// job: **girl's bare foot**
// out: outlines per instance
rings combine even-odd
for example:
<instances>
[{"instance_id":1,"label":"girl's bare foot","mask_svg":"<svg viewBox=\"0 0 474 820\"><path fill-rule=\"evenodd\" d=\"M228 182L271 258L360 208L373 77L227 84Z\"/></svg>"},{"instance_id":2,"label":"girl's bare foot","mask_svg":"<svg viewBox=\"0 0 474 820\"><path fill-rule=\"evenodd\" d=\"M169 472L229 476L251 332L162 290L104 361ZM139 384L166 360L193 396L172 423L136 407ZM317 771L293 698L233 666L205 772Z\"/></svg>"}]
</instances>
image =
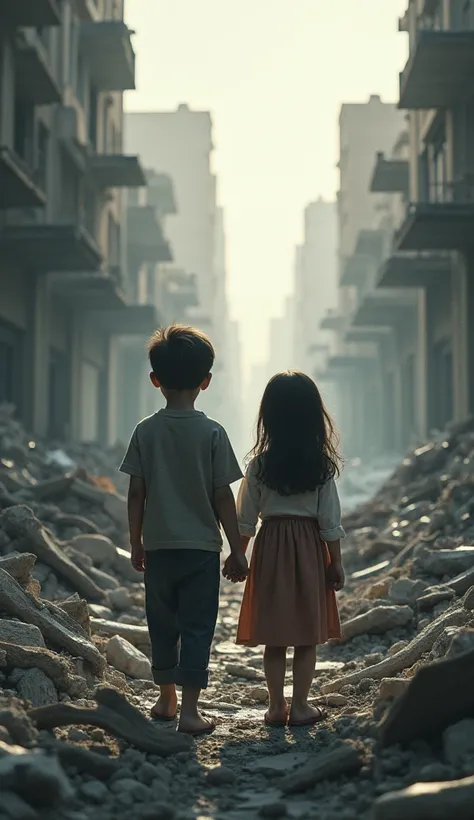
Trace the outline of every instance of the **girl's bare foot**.
<instances>
[{"instance_id":1,"label":"girl's bare foot","mask_svg":"<svg viewBox=\"0 0 474 820\"><path fill-rule=\"evenodd\" d=\"M288 720L289 709L286 701L284 700L275 703L270 703L269 709L267 711L264 718L266 725L273 727L280 727L285 726Z\"/></svg>"},{"instance_id":2,"label":"girl's bare foot","mask_svg":"<svg viewBox=\"0 0 474 820\"><path fill-rule=\"evenodd\" d=\"M174 685L164 685L159 688L161 689L160 696L151 710L151 717L156 720L171 721L176 718L177 708L177 699L176 690Z\"/></svg>"},{"instance_id":3,"label":"girl's bare foot","mask_svg":"<svg viewBox=\"0 0 474 820\"><path fill-rule=\"evenodd\" d=\"M199 711L195 714L184 714L181 712L180 720L178 726L178 732L195 735L207 734L213 732L216 727L215 721L205 718Z\"/></svg>"},{"instance_id":4,"label":"girl's bare foot","mask_svg":"<svg viewBox=\"0 0 474 820\"><path fill-rule=\"evenodd\" d=\"M319 707L313 707L306 702L300 704L293 701L289 718L289 726L310 726L323 721L326 717L324 710Z\"/></svg>"}]
</instances>

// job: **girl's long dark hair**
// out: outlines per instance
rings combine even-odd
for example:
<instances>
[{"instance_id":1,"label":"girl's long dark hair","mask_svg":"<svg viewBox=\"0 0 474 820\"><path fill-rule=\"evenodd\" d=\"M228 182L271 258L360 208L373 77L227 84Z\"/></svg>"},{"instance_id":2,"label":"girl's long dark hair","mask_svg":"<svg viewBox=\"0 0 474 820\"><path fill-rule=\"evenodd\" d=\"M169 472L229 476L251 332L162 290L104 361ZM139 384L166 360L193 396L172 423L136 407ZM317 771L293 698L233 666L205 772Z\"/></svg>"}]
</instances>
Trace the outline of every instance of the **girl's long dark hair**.
<instances>
[{"instance_id":1,"label":"girl's long dark hair","mask_svg":"<svg viewBox=\"0 0 474 820\"><path fill-rule=\"evenodd\" d=\"M285 496L314 491L330 479L339 476L341 460L338 451L339 439L331 419L324 406L319 390L312 379L297 370L276 374L269 382L262 397L257 424L257 441L250 455L258 459L257 477L267 487Z\"/></svg>"}]
</instances>

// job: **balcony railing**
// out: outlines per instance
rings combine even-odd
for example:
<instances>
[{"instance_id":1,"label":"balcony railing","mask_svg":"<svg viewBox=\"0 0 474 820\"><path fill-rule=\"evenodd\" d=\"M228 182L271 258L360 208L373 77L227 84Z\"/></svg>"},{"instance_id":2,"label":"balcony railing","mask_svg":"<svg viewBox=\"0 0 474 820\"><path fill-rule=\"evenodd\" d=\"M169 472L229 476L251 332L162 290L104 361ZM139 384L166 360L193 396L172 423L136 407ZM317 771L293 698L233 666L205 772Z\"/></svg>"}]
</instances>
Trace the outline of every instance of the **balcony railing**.
<instances>
[{"instance_id":1,"label":"balcony railing","mask_svg":"<svg viewBox=\"0 0 474 820\"><path fill-rule=\"evenodd\" d=\"M474 204L474 173L471 178L465 175L462 179L454 181L445 181L438 183L432 183L421 189L419 203L446 204L459 204L470 205Z\"/></svg>"},{"instance_id":2,"label":"balcony railing","mask_svg":"<svg viewBox=\"0 0 474 820\"><path fill-rule=\"evenodd\" d=\"M420 29L406 65L400 76L400 108L425 110L452 107L463 94L474 88L474 30L458 29L440 30Z\"/></svg>"},{"instance_id":3,"label":"balcony railing","mask_svg":"<svg viewBox=\"0 0 474 820\"><path fill-rule=\"evenodd\" d=\"M416 250L461 251L474 245L473 227L474 221L474 180L467 176L460 180L429 185L421 193L419 201L408 206L406 218L394 238L394 250L409 251Z\"/></svg>"},{"instance_id":4,"label":"balcony railing","mask_svg":"<svg viewBox=\"0 0 474 820\"><path fill-rule=\"evenodd\" d=\"M94 83L98 91L112 91L121 92L135 89L135 55L131 40L131 32L123 21L101 21L95 22L82 22L81 27L81 51L88 60Z\"/></svg>"},{"instance_id":5,"label":"balcony railing","mask_svg":"<svg viewBox=\"0 0 474 820\"><path fill-rule=\"evenodd\" d=\"M61 16L57 0L0 0L0 19L6 19L15 26L20 27L37 27L56 26L60 24L61 20Z\"/></svg>"},{"instance_id":6,"label":"balcony railing","mask_svg":"<svg viewBox=\"0 0 474 820\"><path fill-rule=\"evenodd\" d=\"M38 175L26 164L22 158L11 149L5 146L0 146L0 209L19 208L36 208L46 205L46 195L39 182Z\"/></svg>"}]
</instances>

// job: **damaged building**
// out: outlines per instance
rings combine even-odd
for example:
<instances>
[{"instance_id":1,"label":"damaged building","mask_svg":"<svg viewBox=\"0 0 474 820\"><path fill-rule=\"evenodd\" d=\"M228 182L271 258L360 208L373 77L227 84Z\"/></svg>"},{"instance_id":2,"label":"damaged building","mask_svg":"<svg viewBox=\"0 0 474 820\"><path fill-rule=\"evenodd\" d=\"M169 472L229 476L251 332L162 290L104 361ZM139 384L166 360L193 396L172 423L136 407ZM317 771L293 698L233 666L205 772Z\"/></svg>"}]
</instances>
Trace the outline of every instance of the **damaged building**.
<instances>
[{"instance_id":1,"label":"damaged building","mask_svg":"<svg viewBox=\"0 0 474 820\"><path fill-rule=\"evenodd\" d=\"M474 369L472 244L473 191L471 139L474 121L472 74L474 18L473 4L451 0L411 0L399 25L401 36L408 37L410 55L400 76L399 119L393 122L389 146L375 126L367 128L366 141L375 145L370 172L366 174L365 196L372 196L378 205L364 219L348 248L340 245L339 307L336 315L326 317L320 327L333 327L334 356L329 356L322 376L339 385L341 413L348 404L343 391L350 389L355 400L341 423L352 454L400 452L412 442L424 439L431 429L444 429L447 423L462 421L474 411ZM347 208L347 193L343 190L345 155L341 139L341 191L339 205L340 236L360 217L360 209ZM349 191L355 192L355 178L348 179ZM374 422L383 417L383 426Z\"/></svg>"}]
</instances>

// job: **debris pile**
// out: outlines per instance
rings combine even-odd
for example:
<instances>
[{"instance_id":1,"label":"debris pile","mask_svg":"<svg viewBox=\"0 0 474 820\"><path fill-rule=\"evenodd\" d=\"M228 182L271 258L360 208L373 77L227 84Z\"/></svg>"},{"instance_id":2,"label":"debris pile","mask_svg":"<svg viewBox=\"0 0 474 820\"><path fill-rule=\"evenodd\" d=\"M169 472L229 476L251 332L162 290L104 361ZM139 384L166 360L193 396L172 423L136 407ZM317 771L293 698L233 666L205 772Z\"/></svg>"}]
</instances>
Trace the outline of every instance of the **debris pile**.
<instances>
[{"instance_id":1,"label":"debris pile","mask_svg":"<svg viewBox=\"0 0 474 820\"><path fill-rule=\"evenodd\" d=\"M216 733L196 744L175 732L173 725L156 726L145 715L157 696L152 677L142 577L132 569L127 551L125 490L116 472L121 453L94 448L32 443L6 407L0 410L0 815L0 820L104 820L134 816L138 820L191 820L196 817L248 820L259 817L321 818L327 820L388 820L398 818L472 817L474 784L474 419L410 454L372 499L346 517L345 564L349 582L340 597L343 638L320 649L311 701L327 709L327 721L313 729L283 733L263 727L267 699L261 649L234 645L242 588L225 583L211 664L211 682L202 706L218 719ZM290 657L285 684L291 697L292 671Z\"/></svg>"}]
</instances>

